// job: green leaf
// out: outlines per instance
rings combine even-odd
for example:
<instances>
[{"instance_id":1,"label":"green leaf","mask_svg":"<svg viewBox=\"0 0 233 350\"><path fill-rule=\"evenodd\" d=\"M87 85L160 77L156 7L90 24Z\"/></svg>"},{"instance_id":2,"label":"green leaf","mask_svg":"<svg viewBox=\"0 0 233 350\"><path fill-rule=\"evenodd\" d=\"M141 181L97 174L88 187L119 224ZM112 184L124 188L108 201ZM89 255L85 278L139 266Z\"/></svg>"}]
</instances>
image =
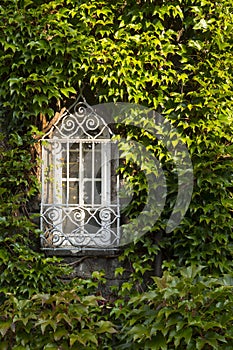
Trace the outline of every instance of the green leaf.
<instances>
[{"instance_id":1,"label":"green leaf","mask_svg":"<svg viewBox=\"0 0 233 350\"><path fill-rule=\"evenodd\" d=\"M166 341L164 337L161 333L158 333L155 337L155 341L154 343L156 344L156 348L154 349L158 350L156 349L160 350L159 349L165 350L169 349L167 347Z\"/></svg>"},{"instance_id":2,"label":"green leaf","mask_svg":"<svg viewBox=\"0 0 233 350\"><path fill-rule=\"evenodd\" d=\"M83 330L79 333L81 334L72 334L70 337L70 346L73 346L76 342L80 342L79 343L86 346L87 344L94 343L96 345L98 345L98 341L95 335L89 331L87 330Z\"/></svg>"},{"instance_id":3,"label":"green leaf","mask_svg":"<svg viewBox=\"0 0 233 350\"><path fill-rule=\"evenodd\" d=\"M57 344L55 343L49 343L45 345L43 349L46 350L57 350L58 348L57 349Z\"/></svg>"},{"instance_id":4,"label":"green leaf","mask_svg":"<svg viewBox=\"0 0 233 350\"><path fill-rule=\"evenodd\" d=\"M192 28L196 30L201 29L207 29L208 25L204 18L203 18Z\"/></svg>"},{"instance_id":5,"label":"green leaf","mask_svg":"<svg viewBox=\"0 0 233 350\"><path fill-rule=\"evenodd\" d=\"M8 345L9 345L8 341L1 341L0 346L0 350L8 350Z\"/></svg>"},{"instance_id":6,"label":"green leaf","mask_svg":"<svg viewBox=\"0 0 233 350\"><path fill-rule=\"evenodd\" d=\"M77 342L83 345L86 345L86 341L84 341L80 335L76 334L71 334L70 339L70 345L71 347Z\"/></svg>"},{"instance_id":7,"label":"green leaf","mask_svg":"<svg viewBox=\"0 0 233 350\"><path fill-rule=\"evenodd\" d=\"M10 320L6 321L0 321L0 332L2 336L3 337L4 337L9 329L10 329L12 322L13 321Z\"/></svg>"},{"instance_id":8,"label":"green leaf","mask_svg":"<svg viewBox=\"0 0 233 350\"><path fill-rule=\"evenodd\" d=\"M97 333L111 333L109 334L117 333L117 331L113 326L113 324L109 321L102 321L104 320L100 321L95 325L100 327L97 329Z\"/></svg>"},{"instance_id":9,"label":"green leaf","mask_svg":"<svg viewBox=\"0 0 233 350\"><path fill-rule=\"evenodd\" d=\"M35 95L32 102L34 103L38 103L38 104L41 108L43 105L43 103L47 103L48 102L48 98L44 95Z\"/></svg>"},{"instance_id":10,"label":"green leaf","mask_svg":"<svg viewBox=\"0 0 233 350\"><path fill-rule=\"evenodd\" d=\"M147 327L143 325L136 325L132 327L128 333L133 335L133 338L135 342L138 339L142 340L143 338L148 337L149 337L149 331Z\"/></svg>"},{"instance_id":11,"label":"green leaf","mask_svg":"<svg viewBox=\"0 0 233 350\"><path fill-rule=\"evenodd\" d=\"M63 94L67 97L71 96L70 95L70 93L76 94L76 90L72 87L69 87L65 88L61 88L60 90L62 93Z\"/></svg>"},{"instance_id":12,"label":"green leaf","mask_svg":"<svg viewBox=\"0 0 233 350\"><path fill-rule=\"evenodd\" d=\"M190 328L186 328L186 329L182 331L182 338L183 336L187 345L189 344L192 337L192 335L193 331L191 327Z\"/></svg>"},{"instance_id":13,"label":"green leaf","mask_svg":"<svg viewBox=\"0 0 233 350\"><path fill-rule=\"evenodd\" d=\"M42 335L44 335L45 331L47 327L47 326L51 326L53 329L53 331L56 331L57 325L56 321L51 319L46 319L48 320L39 320L36 324L36 326L40 326L41 328Z\"/></svg>"},{"instance_id":14,"label":"green leaf","mask_svg":"<svg viewBox=\"0 0 233 350\"><path fill-rule=\"evenodd\" d=\"M54 332L54 339L55 341L59 341L63 336L67 336L67 330L62 328L58 329Z\"/></svg>"}]
</instances>

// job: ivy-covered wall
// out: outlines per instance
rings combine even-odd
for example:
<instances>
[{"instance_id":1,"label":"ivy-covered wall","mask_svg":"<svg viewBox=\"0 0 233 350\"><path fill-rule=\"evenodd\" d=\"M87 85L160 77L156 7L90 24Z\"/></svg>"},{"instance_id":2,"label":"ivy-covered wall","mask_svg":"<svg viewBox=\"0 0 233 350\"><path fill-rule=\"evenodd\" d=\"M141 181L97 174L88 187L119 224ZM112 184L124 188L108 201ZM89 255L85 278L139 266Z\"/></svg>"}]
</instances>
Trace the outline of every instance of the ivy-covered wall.
<instances>
[{"instance_id":1,"label":"ivy-covered wall","mask_svg":"<svg viewBox=\"0 0 233 350\"><path fill-rule=\"evenodd\" d=\"M233 0L187 0L89 1L57 0L53 1L3 0L0 6L0 116L1 120L0 165L0 349L154 349L232 349L233 342L232 323L232 225L232 119L233 115L232 74ZM173 159L162 143L146 131L153 123L152 119L145 120L145 128L139 130L129 126L120 131L127 139L140 143L160 160L167 182L167 198L163 213L152 229L137 242L127 246L119 259L128 263L131 269L129 279L119 288L113 288L111 297L103 300L100 290L106 279L101 271L94 272L92 278L84 280L77 278L69 282L63 282L72 272L55 257L46 257L33 249L40 233L30 220L28 203L38 192L35 143L41 131L47 127L55 114L72 103L77 96L81 87L85 87L85 93L89 104L108 102L128 102L140 104L158 111L177 129L180 138L187 146L193 165L194 189L189 209L179 226L172 233L166 233L166 224L174 205L177 194L177 180ZM135 196L139 201L134 201L126 214L131 218L141 211L140 203L144 203L147 187L140 172L134 173L129 162L122 171L126 179L133 179ZM158 249L163 249L163 278L155 278L153 270ZM125 273L123 264L115 270L116 277ZM145 275L150 280L145 284Z\"/></svg>"}]
</instances>

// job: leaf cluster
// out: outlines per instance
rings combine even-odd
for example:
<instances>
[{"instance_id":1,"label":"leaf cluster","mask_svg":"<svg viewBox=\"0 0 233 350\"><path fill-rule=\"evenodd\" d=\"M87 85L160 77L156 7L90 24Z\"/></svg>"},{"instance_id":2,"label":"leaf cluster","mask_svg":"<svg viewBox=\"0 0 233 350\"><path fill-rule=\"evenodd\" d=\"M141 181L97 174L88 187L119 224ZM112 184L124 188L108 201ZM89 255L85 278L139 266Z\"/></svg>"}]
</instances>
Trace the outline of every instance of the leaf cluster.
<instances>
[{"instance_id":1,"label":"leaf cluster","mask_svg":"<svg viewBox=\"0 0 233 350\"><path fill-rule=\"evenodd\" d=\"M215 278L201 275L201 271L202 267L190 266L189 268L179 270L180 275L175 275L165 274L162 278L154 277L155 286L150 286L148 291L133 297L126 303L124 308L120 308L118 304L112 311L115 316L117 321L122 325L123 330L116 349L160 349L164 350L171 349L231 349L233 342L233 334L231 329L233 300L232 297L232 277L226 275L222 278Z\"/></svg>"},{"instance_id":2,"label":"leaf cluster","mask_svg":"<svg viewBox=\"0 0 233 350\"><path fill-rule=\"evenodd\" d=\"M232 214L232 175L233 75L232 56L233 0L187 0L159 1L146 0L88 1L84 0L22 1L2 0L0 7L0 78L0 129L4 136L0 141L0 308L0 349L45 349L54 348L125 349L232 349L232 281L226 274L232 274L233 219ZM31 249L32 243L38 240L38 231L28 215L28 203L38 191L32 155L32 134L27 131L48 124L55 112L72 103L81 86L90 105L105 101L141 103L160 112L177 131L180 141L186 144L193 164L194 188L191 202L184 219L172 233L165 233L168 219L174 207L178 189L177 165L160 137L148 131L154 128L154 119L142 117L137 120L128 118L122 135L127 141L125 148L125 163L120 170L123 178L128 180L128 188L134 199L126 209L127 218L137 218L145 206L148 194L147 174L157 172L146 156L148 152L158 159L166 179L167 197L162 215L150 228L143 222L147 234L133 244L126 247L121 258L130 264L130 277L120 288L114 303L87 296L99 282L74 281L65 285L61 277L68 273L57 258L47 258ZM159 254L163 254L163 267L171 272L160 279L154 277ZM116 277L124 273L124 267L116 269ZM176 147L177 139L170 136L170 142ZM131 145L136 142L139 146L137 153ZM202 270L195 270L192 266L202 266ZM111 337L118 330L113 344ZM155 194L158 182L154 181ZM141 128L132 127L136 122Z\"/></svg>"},{"instance_id":3,"label":"leaf cluster","mask_svg":"<svg viewBox=\"0 0 233 350\"><path fill-rule=\"evenodd\" d=\"M60 348L65 349L83 349L93 349L103 345L105 341L102 338L117 332L110 321L105 320L101 313L101 309L100 305L103 298L92 296L81 296L82 288L81 289L69 290L52 294L35 294L30 298L23 300L16 297L12 294L8 295L8 299L2 307L5 310L1 313L0 324L0 331L2 339L0 349L28 349L33 348L38 349L56 349Z\"/></svg>"}]
</instances>

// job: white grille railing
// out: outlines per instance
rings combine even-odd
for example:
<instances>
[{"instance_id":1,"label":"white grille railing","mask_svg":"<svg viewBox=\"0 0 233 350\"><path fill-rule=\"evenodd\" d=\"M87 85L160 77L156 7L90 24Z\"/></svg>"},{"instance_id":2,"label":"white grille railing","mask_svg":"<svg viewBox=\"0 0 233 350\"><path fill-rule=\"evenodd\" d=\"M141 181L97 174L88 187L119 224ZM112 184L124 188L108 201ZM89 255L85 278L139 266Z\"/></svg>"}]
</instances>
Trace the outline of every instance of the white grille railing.
<instances>
[{"instance_id":1,"label":"white grille railing","mask_svg":"<svg viewBox=\"0 0 233 350\"><path fill-rule=\"evenodd\" d=\"M103 119L95 113L89 105L82 101L77 103L74 107L74 112L66 112L42 140L42 190L41 213L42 249L104 249L118 245L120 238L120 213L118 193L119 180L117 175L118 159L118 151L117 144L111 141L112 131Z\"/></svg>"}]
</instances>

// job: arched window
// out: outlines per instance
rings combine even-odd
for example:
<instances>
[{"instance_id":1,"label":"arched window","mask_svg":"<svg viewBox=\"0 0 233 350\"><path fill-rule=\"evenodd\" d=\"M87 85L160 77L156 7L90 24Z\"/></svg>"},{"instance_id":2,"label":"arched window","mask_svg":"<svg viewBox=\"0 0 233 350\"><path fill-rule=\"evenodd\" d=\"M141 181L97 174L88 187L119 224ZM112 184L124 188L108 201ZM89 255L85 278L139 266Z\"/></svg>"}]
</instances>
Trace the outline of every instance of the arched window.
<instances>
[{"instance_id":1,"label":"arched window","mask_svg":"<svg viewBox=\"0 0 233 350\"><path fill-rule=\"evenodd\" d=\"M48 133L42 139L42 189L41 212L41 229L43 233L41 243L43 250L67 250L78 251L82 250L109 249L118 245L120 237L120 213L118 193L119 181L117 174L118 160L118 148L116 143L111 140L113 132L103 117L99 115L82 99L77 101L71 109L66 111Z\"/></svg>"}]
</instances>

